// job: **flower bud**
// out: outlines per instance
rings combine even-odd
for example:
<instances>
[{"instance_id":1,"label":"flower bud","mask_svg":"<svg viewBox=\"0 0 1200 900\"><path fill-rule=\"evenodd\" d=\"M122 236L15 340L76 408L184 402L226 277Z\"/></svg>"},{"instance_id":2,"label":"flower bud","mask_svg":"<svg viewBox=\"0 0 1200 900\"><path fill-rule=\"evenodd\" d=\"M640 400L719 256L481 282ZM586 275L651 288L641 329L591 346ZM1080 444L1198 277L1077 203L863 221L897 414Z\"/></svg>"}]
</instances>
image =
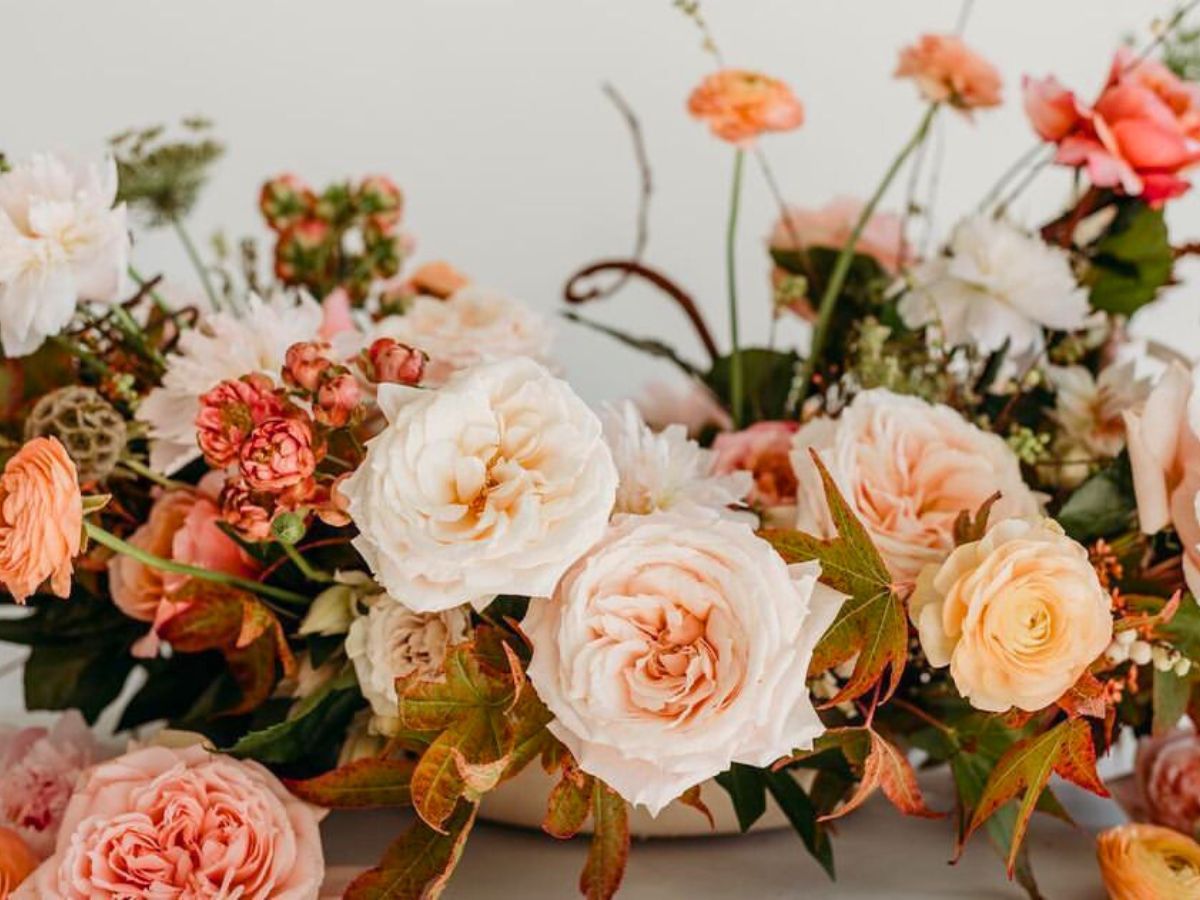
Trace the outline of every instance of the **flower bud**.
<instances>
[{"instance_id":1,"label":"flower bud","mask_svg":"<svg viewBox=\"0 0 1200 900\"><path fill-rule=\"evenodd\" d=\"M469 279L450 264L443 261L431 261L420 266L413 272L409 280L413 288L417 293L445 299L470 283Z\"/></svg>"},{"instance_id":2,"label":"flower bud","mask_svg":"<svg viewBox=\"0 0 1200 900\"><path fill-rule=\"evenodd\" d=\"M285 382L291 386L310 392L316 391L322 375L332 364L326 355L330 348L328 343L315 341L295 343L287 350L282 374Z\"/></svg>"},{"instance_id":3,"label":"flower bud","mask_svg":"<svg viewBox=\"0 0 1200 900\"><path fill-rule=\"evenodd\" d=\"M310 214L315 202L314 194L304 181L292 174L283 174L265 183L261 189L259 201L260 208L270 227L276 231L285 230Z\"/></svg>"},{"instance_id":4,"label":"flower bud","mask_svg":"<svg viewBox=\"0 0 1200 900\"><path fill-rule=\"evenodd\" d=\"M359 407L360 391L358 383L352 373L340 366L340 372L324 379L319 388L313 410L314 417L321 424L334 428L346 427Z\"/></svg>"},{"instance_id":5,"label":"flower bud","mask_svg":"<svg viewBox=\"0 0 1200 900\"><path fill-rule=\"evenodd\" d=\"M357 197L359 209L376 227L385 232L389 231L399 223L403 209L403 194L397 185L387 176L376 175L365 178L360 184Z\"/></svg>"},{"instance_id":6,"label":"flower bud","mask_svg":"<svg viewBox=\"0 0 1200 900\"><path fill-rule=\"evenodd\" d=\"M423 377L428 358L424 352L391 338L381 338L372 343L367 352L367 373L371 380L377 383L398 383L412 386L420 383Z\"/></svg>"},{"instance_id":7,"label":"flower bud","mask_svg":"<svg viewBox=\"0 0 1200 900\"><path fill-rule=\"evenodd\" d=\"M1139 640L1132 643L1129 647L1129 657L1137 666L1145 665L1151 662L1152 656L1152 649L1150 644L1144 641Z\"/></svg>"}]
</instances>

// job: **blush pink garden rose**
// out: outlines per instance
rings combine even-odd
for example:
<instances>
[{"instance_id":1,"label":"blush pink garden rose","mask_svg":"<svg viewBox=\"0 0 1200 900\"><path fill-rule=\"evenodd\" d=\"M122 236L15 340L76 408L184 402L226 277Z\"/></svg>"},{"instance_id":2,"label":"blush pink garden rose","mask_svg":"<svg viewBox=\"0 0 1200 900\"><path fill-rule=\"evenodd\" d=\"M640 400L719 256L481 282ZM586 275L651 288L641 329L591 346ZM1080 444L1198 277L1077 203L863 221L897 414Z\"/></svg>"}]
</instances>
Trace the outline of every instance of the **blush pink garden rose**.
<instances>
[{"instance_id":1,"label":"blush pink garden rose","mask_svg":"<svg viewBox=\"0 0 1200 900\"><path fill-rule=\"evenodd\" d=\"M1002 495L991 511L991 520L1039 515L1039 501L1023 480L1017 458L1001 437L979 429L951 408L878 388L858 394L837 419L819 418L803 425L793 438L792 463L797 476L797 528L829 538L835 534L818 472L811 458L810 449L817 450L840 489L872 537L892 575L902 582L913 582L926 564L942 562L954 547L953 525L960 512L974 513L997 490Z\"/></svg>"},{"instance_id":2,"label":"blush pink garden rose","mask_svg":"<svg viewBox=\"0 0 1200 900\"><path fill-rule=\"evenodd\" d=\"M922 572L910 601L910 617L917 628L924 653L933 667L947 666L958 690L976 709L1003 713L1013 708L1033 712L1045 708L1069 690L1112 641L1111 596L1101 585L1085 548L1065 535L1057 522L1011 519L997 522L982 540L959 545L941 566L930 565Z\"/></svg>"},{"instance_id":3,"label":"blush pink garden rose","mask_svg":"<svg viewBox=\"0 0 1200 900\"><path fill-rule=\"evenodd\" d=\"M805 111L788 86L780 80L755 72L737 69L723 69L708 76L692 92L688 101L688 111L695 118L707 123L713 134L722 140L744 146L751 144L765 132L794 130L803 124Z\"/></svg>"},{"instance_id":4,"label":"blush pink garden rose","mask_svg":"<svg viewBox=\"0 0 1200 900\"><path fill-rule=\"evenodd\" d=\"M895 77L912 79L926 100L935 103L947 103L956 108L964 111L1000 105L1002 82L998 69L971 49L957 35L925 34L920 37L917 42L902 49L895 73Z\"/></svg>"},{"instance_id":5,"label":"blush pink garden rose","mask_svg":"<svg viewBox=\"0 0 1200 900\"><path fill-rule=\"evenodd\" d=\"M697 514L670 511L618 518L607 535L562 578L550 599L532 601L522 627L534 648L527 674L554 717L548 728L569 747L581 769L604 780L631 803L643 805L654 815L687 789L727 769L732 762L764 767L800 748L808 748L825 729L812 704L805 680L813 649L846 598L817 581L821 569L816 562L790 566L747 525Z\"/></svg>"},{"instance_id":6,"label":"blush pink garden rose","mask_svg":"<svg viewBox=\"0 0 1200 900\"><path fill-rule=\"evenodd\" d=\"M1138 805L1137 814L1152 823L1169 827L1195 838L1200 832L1200 737L1192 729L1179 729L1158 737L1145 737L1139 742L1135 769Z\"/></svg>"},{"instance_id":7,"label":"blush pink garden rose","mask_svg":"<svg viewBox=\"0 0 1200 900\"><path fill-rule=\"evenodd\" d=\"M1085 168L1093 185L1117 189L1157 205L1186 192L1190 185L1181 175L1200 159L1200 86L1182 80L1161 63L1152 59L1137 59L1129 48L1122 48L1116 53L1106 85L1095 103L1089 107L1052 77L1024 80L1024 106L1034 129L1043 139L1057 145L1055 161L1068 167Z\"/></svg>"},{"instance_id":8,"label":"blush pink garden rose","mask_svg":"<svg viewBox=\"0 0 1200 900\"><path fill-rule=\"evenodd\" d=\"M102 897L193 898L211 900L317 900L325 865L318 827L319 811L291 796L275 776L257 763L215 755L200 745L183 748L147 747L94 767L84 776L67 808L54 852L14 895L21 900L91 900Z\"/></svg>"},{"instance_id":9,"label":"blush pink garden rose","mask_svg":"<svg viewBox=\"0 0 1200 900\"><path fill-rule=\"evenodd\" d=\"M749 498L752 503L769 508L795 504L797 481L790 459L793 437L799 426L795 421L761 421L741 431L718 434L711 448L716 453L715 471L722 473L745 471L753 475L754 485Z\"/></svg>"},{"instance_id":10,"label":"blush pink garden rose","mask_svg":"<svg viewBox=\"0 0 1200 900\"><path fill-rule=\"evenodd\" d=\"M1134 411L1124 411L1126 439L1132 470L1140 524L1144 533L1153 534L1169 526L1175 527L1183 547L1183 572L1190 590L1200 598L1200 440L1200 367L1190 372L1178 363L1173 363L1153 388L1144 404Z\"/></svg>"},{"instance_id":11,"label":"blush pink garden rose","mask_svg":"<svg viewBox=\"0 0 1200 900\"><path fill-rule=\"evenodd\" d=\"M63 816L70 798L82 773L98 759L99 749L82 716L76 711L69 711L61 716L53 728L33 727L22 729L0 728L0 825L10 829L40 858L46 858L52 852Z\"/></svg>"}]
</instances>

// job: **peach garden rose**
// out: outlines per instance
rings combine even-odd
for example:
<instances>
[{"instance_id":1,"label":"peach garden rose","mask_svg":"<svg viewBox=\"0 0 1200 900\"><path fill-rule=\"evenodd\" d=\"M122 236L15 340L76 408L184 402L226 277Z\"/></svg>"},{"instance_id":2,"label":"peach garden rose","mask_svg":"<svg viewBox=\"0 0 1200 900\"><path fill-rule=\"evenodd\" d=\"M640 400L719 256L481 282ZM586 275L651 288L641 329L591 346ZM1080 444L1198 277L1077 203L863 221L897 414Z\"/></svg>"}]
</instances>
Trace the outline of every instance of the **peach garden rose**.
<instances>
[{"instance_id":1,"label":"peach garden rose","mask_svg":"<svg viewBox=\"0 0 1200 900\"><path fill-rule=\"evenodd\" d=\"M1183 900L1200 896L1200 844L1185 835L1160 826L1140 824L1127 824L1102 832L1097 839L1097 855L1105 886L1112 900Z\"/></svg>"},{"instance_id":2,"label":"peach garden rose","mask_svg":"<svg viewBox=\"0 0 1200 900\"><path fill-rule=\"evenodd\" d=\"M606 536L562 578L550 600L533 600L522 626L534 648L528 676L555 718L548 728L571 750L581 769L604 780L627 800L656 813L687 789L727 769L733 761L763 767L811 743L825 729L811 702L805 679L812 651L845 598L819 582L820 564L789 565L746 525L691 511L620 517Z\"/></svg>"},{"instance_id":3,"label":"peach garden rose","mask_svg":"<svg viewBox=\"0 0 1200 900\"><path fill-rule=\"evenodd\" d=\"M1110 644L1113 632L1110 595L1102 587L1085 548L1065 535L1057 522L1012 519L998 522L982 540L957 547L942 566L928 566L922 573L910 602L910 614L928 661L937 668L948 665L958 691L977 709L1002 713L1014 707L1031 712L1043 709L1065 693Z\"/></svg>"}]
</instances>

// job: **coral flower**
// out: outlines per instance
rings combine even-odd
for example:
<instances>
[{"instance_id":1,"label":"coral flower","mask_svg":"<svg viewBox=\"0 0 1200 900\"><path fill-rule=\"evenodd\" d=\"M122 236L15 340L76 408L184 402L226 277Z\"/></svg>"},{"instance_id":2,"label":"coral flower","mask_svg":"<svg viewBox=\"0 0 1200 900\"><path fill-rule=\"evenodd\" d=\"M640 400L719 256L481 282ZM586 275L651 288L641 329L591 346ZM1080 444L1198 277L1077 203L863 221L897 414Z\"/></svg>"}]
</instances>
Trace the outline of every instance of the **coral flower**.
<instances>
[{"instance_id":1,"label":"coral flower","mask_svg":"<svg viewBox=\"0 0 1200 900\"><path fill-rule=\"evenodd\" d=\"M195 421L198 444L207 462L215 468L224 468L234 463L241 447L251 430L266 419L281 416L284 411L284 404L275 391L275 384L269 377L256 373L238 379L223 381L200 397L200 409ZM290 349L287 357L289 368L293 361Z\"/></svg>"},{"instance_id":2,"label":"coral flower","mask_svg":"<svg viewBox=\"0 0 1200 900\"><path fill-rule=\"evenodd\" d=\"M895 74L896 78L910 78L915 81L921 93L927 100L937 103L944 102L964 111L1000 105L1002 81L995 67L964 44L958 37L950 35L927 34L901 51Z\"/></svg>"},{"instance_id":3,"label":"coral flower","mask_svg":"<svg viewBox=\"0 0 1200 900\"><path fill-rule=\"evenodd\" d=\"M5 900L11 896L13 891L37 868L39 862L30 849L16 832L11 829L0 827L0 900Z\"/></svg>"},{"instance_id":4,"label":"coral flower","mask_svg":"<svg viewBox=\"0 0 1200 900\"><path fill-rule=\"evenodd\" d=\"M279 417L265 420L253 430L240 449L240 470L249 487L255 491L278 492L302 483L314 473L317 461L313 446L313 434L308 422L295 417Z\"/></svg>"},{"instance_id":5,"label":"coral flower","mask_svg":"<svg viewBox=\"0 0 1200 900\"><path fill-rule=\"evenodd\" d=\"M1184 835L1164 827L1144 824L1126 824L1101 833L1097 839L1097 854L1105 886L1112 900L1160 900L1200 896L1200 844Z\"/></svg>"},{"instance_id":6,"label":"coral flower","mask_svg":"<svg viewBox=\"0 0 1200 900\"><path fill-rule=\"evenodd\" d=\"M691 94L688 101L688 110L692 116L707 123L714 135L730 143L748 145L765 132L794 130L804 121L803 107L785 83L760 73L735 69L723 69L707 77Z\"/></svg>"},{"instance_id":7,"label":"coral flower","mask_svg":"<svg viewBox=\"0 0 1200 900\"><path fill-rule=\"evenodd\" d=\"M22 603L48 579L53 593L64 598L70 594L73 557L80 551L83 524L82 499L75 466L61 443L54 437L40 437L27 442L7 463L0 478L0 581L18 603Z\"/></svg>"}]
</instances>

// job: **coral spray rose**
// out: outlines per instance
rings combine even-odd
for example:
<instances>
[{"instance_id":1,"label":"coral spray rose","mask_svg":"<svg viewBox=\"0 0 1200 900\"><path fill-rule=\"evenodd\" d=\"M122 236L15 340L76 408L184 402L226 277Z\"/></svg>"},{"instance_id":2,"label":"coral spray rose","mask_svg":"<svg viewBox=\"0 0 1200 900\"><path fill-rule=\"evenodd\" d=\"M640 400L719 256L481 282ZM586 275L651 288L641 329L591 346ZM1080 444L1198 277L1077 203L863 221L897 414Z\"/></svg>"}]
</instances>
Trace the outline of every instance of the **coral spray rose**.
<instances>
[{"instance_id":1,"label":"coral spray rose","mask_svg":"<svg viewBox=\"0 0 1200 900\"><path fill-rule=\"evenodd\" d=\"M7 462L0 478L0 581L18 603L22 603L49 579L51 591L59 597L68 597L71 588L72 560L80 552L83 524L83 505L75 466L61 443L54 437L40 437L29 441Z\"/></svg>"},{"instance_id":2,"label":"coral spray rose","mask_svg":"<svg viewBox=\"0 0 1200 900\"><path fill-rule=\"evenodd\" d=\"M10 828L0 827L0 900L7 900L17 888L38 866L38 859L17 833Z\"/></svg>"},{"instance_id":3,"label":"coral spray rose","mask_svg":"<svg viewBox=\"0 0 1200 900\"><path fill-rule=\"evenodd\" d=\"M927 34L902 50L895 73L896 78L911 78L927 101L948 104L964 111L1000 105L1002 81L996 68L964 44L960 38L952 35Z\"/></svg>"},{"instance_id":4,"label":"coral spray rose","mask_svg":"<svg viewBox=\"0 0 1200 900\"><path fill-rule=\"evenodd\" d=\"M779 80L756 72L736 69L724 69L707 77L691 94L688 101L688 111L694 117L708 124L712 133L721 139L739 145L749 144L765 132L794 130L802 125L804 120L803 107L786 84Z\"/></svg>"},{"instance_id":5,"label":"coral spray rose","mask_svg":"<svg viewBox=\"0 0 1200 900\"><path fill-rule=\"evenodd\" d=\"M318 462L312 429L306 420L296 416L269 418L254 428L240 447L239 464L241 475L252 490L264 492L279 492L299 485L312 476Z\"/></svg>"},{"instance_id":6,"label":"coral spray rose","mask_svg":"<svg viewBox=\"0 0 1200 900\"><path fill-rule=\"evenodd\" d=\"M240 448L253 428L266 419L282 415L285 408L272 379L262 374L252 374L240 378L223 381L200 397L200 407L195 422L198 444L207 462L214 468L224 468L236 462ZM289 362L293 359L289 350Z\"/></svg>"},{"instance_id":7,"label":"coral spray rose","mask_svg":"<svg viewBox=\"0 0 1200 900\"><path fill-rule=\"evenodd\" d=\"M1200 845L1195 840L1167 828L1142 824L1127 824L1102 832L1097 838L1097 855L1104 883L1111 900L1186 900L1200 896Z\"/></svg>"}]
</instances>

